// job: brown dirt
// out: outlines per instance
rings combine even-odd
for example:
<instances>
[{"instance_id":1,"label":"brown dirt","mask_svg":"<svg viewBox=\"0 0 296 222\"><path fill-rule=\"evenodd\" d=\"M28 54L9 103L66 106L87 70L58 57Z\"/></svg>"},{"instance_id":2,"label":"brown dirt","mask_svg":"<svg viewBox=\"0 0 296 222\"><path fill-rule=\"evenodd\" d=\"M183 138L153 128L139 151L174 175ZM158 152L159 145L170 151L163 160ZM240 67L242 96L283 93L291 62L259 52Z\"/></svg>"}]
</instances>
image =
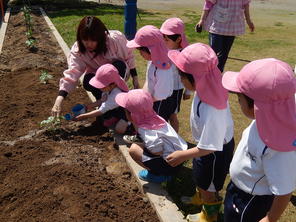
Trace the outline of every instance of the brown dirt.
<instances>
[{"instance_id":1,"label":"brown dirt","mask_svg":"<svg viewBox=\"0 0 296 222\"><path fill-rule=\"evenodd\" d=\"M140 191L123 158L115 148L113 138L100 126L86 122L71 122L63 121L63 125L59 130L52 132L39 131L39 124L41 120L47 119L58 90L58 81L66 65L63 54L42 17L37 14L33 15L34 32L33 36L37 39L38 52L32 53L24 46L26 41L24 19L21 13L11 15L0 60L0 163L0 221L63 221L142 222L153 222L158 221L157 216L144 195ZM73 104L88 102L84 89L78 88L67 98L63 107L66 112ZM46 84L39 83L39 76L42 70L46 70L55 77Z\"/></svg>"}]
</instances>

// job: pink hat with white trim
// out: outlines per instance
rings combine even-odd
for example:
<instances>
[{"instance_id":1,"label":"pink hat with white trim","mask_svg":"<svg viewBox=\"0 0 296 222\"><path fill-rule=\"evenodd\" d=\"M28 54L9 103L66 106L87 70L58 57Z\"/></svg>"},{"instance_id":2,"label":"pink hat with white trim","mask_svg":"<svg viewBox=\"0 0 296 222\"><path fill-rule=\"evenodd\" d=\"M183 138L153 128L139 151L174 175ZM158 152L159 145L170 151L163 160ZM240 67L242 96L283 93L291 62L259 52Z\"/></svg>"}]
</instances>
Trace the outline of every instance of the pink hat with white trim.
<instances>
[{"instance_id":1,"label":"pink hat with white trim","mask_svg":"<svg viewBox=\"0 0 296 222\"><path fill-rule=\"evenodd\" d=\"M292 69L288 64L279 60L272 58L268 58L266 59L256 60L244 66L240 72L226 72L223 77L222 82L223 86L230 91L242 93L254 100L254 107L257 126L260 137L266 145L272 149L283 152L296 151L296 104L295 100L296 86L296 79Z\"/></svg>"},{"instance_id":2,"label":"pink hat with white trim","mask_svg":"<svg viewBox=\"0 0 296 222\"><path fill-rule=\"evenodd\" d=\"M168 51L164 41L163 36L159 29L154 26L150 25L146 25L139 29L136 34L134 39L130 41L127 42L127 47L130 48L147 47L149 50L151 54L152 63L156 66L161 69L168 69L172 66L171 65L170 61L167 55Z\"/></svg>"},{"instance_id":3,"label":"pink hat with white trim","mask_svg":"<svg viewBox=\"0 0 296 222\"><path fill-rule=\"evenodd\" d=\"M167 123L164 119L157 115L153 108L153 100L151 94L147 92L142 89L135 89L125 93L119 93L115 98L116 103L120 106L123 107L128 110L131 114L132 119L135 124L139 127L147 129L158 129L162 127Z\"/></svg>"},{"instance_id":4,"label":"pink hat with white trim","mask_svg":"<svg viewBox=\"0 0 296 222\"><path fill-rule=\"evenodd\" d=\"M100 89L106 87L112 83L115 83L119 89L120 88L123 91L128 91L128 87L125 82L121 77L119 74L117 69L111 64L106 64L101 66L100 66L96 72L96 75L91 79L89 83L94 87Z\"/></svg>"},{"instance_id":5,"label":"pink hat with white trim","mask_svg":"<svg viewBox=\"0 0 296 222\"><path fill-rule=\"evenodd\" d=\"M200 43L196 43L186 47L181 52L177 50L170 50L168 55L171 60L177 67L177 68L186 73L193 75L195 82L195 89L198 96L200 97L201 101L213 106L218 109L225 109L227 106L228 94L227 90L223 88L221 81L222 81L222 76L220 71L217 67L218 61L216 54L211 47L205 44Z\"/></svg>"},{"instance_id":6,"label":"pink hat with white trim","mask_svg":"<svg viewBox=\"0 0 296 222\"><path fill-rule=\"evenodd\" d=\"M163 23L160 29L161 33L162 33L165 35L173 35L177 34L181 35L181 47L184 48L189 45L189 44L186 38L185 33L185 29L183 21L179 18L169 18Z\"/></svg>"}]
</instances>

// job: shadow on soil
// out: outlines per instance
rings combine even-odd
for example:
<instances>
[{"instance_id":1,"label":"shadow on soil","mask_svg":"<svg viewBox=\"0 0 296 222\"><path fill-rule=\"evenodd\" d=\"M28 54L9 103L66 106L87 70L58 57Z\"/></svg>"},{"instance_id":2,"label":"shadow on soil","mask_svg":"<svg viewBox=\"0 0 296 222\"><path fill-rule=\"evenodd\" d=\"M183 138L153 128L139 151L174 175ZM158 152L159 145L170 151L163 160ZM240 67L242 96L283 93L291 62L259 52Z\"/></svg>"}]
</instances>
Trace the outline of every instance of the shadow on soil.
<instances>
[{"instance_id":1,"label":"shadow on soil","mask_svg":"<svg viewBox=\"0 0 296 222\"><path fill-rule=\"evenodd\" d=\"M39 1L35 0L31 0L31 6L40 6L50 13L50 15L52 18L68 16L74 15L79 16L83 16L93 14L98 14L98 11L100 16L113 14L117 14L122 15L124 11L124 5L115 5L106 3L88 2L81 1L77 0L43 0ZM24 0L16 0L10 5L17 9L24 5ZM144 10L138 9L138 13L141 15L153 15L156 13L151 13Z\"/></svg>"}]
</instances>

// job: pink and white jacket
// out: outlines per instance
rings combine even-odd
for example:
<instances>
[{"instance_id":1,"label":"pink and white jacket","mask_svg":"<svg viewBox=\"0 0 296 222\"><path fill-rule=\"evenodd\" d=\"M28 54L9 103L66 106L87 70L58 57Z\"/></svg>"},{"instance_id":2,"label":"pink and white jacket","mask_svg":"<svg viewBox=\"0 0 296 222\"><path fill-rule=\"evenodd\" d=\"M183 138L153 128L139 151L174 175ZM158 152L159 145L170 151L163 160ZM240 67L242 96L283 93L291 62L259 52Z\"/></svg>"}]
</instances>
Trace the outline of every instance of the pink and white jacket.
<instances>
[{"instance_id":1,"label":"pink and white jacket","mask_svg":"<svg viewBox=\"0 0 296 222\"><path fill-rule=\"evenodd\" d=\"M125 62L129 70L135 68L135 59L132 50L126 47L127 41L126 37L119 31L111 30L109 35L107 37L107 52L103 55L99 55L94 58L93 59L94 53L86 51L84 54L80 53L78 49L78 44L76 41L73 45L67 59L68 65L68 69L63 72L64 77L60 79L59 89L67 92L71 92L76 86L80 77L86 73L95 73L98 68L103 65L107 63L111 63L115 60L119 59Z\"/></svg>"}]
</instances>

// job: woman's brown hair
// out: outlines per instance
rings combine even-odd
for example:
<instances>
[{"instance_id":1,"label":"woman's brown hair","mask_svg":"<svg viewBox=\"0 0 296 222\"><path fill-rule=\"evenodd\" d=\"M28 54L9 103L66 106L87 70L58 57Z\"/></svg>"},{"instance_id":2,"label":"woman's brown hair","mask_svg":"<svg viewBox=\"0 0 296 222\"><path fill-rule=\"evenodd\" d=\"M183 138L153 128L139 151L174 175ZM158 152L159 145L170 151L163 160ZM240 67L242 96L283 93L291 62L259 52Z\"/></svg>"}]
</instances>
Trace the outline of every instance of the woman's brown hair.
<instances>
[{"instance_id":1,"label":"woman's brown hair","mask_svg":"<svg viewBox=\"0 0 296 222\"><path fill-rule=\"evenodd\" d=\"M94 49L95 54L94 57L95 57L100 54L104 54L107 52L107 48L106 43L108 33L109 34L108 30L104 24L101 20L93 16L85 16L80 22L77 31L77 39L76 37L78 44L79 52L84 53L85 53L86 49L83 43L82 44L82 40L88 40L95 41L97 42L97 46L95 50Z\"/></svg>"}]
</instances>

